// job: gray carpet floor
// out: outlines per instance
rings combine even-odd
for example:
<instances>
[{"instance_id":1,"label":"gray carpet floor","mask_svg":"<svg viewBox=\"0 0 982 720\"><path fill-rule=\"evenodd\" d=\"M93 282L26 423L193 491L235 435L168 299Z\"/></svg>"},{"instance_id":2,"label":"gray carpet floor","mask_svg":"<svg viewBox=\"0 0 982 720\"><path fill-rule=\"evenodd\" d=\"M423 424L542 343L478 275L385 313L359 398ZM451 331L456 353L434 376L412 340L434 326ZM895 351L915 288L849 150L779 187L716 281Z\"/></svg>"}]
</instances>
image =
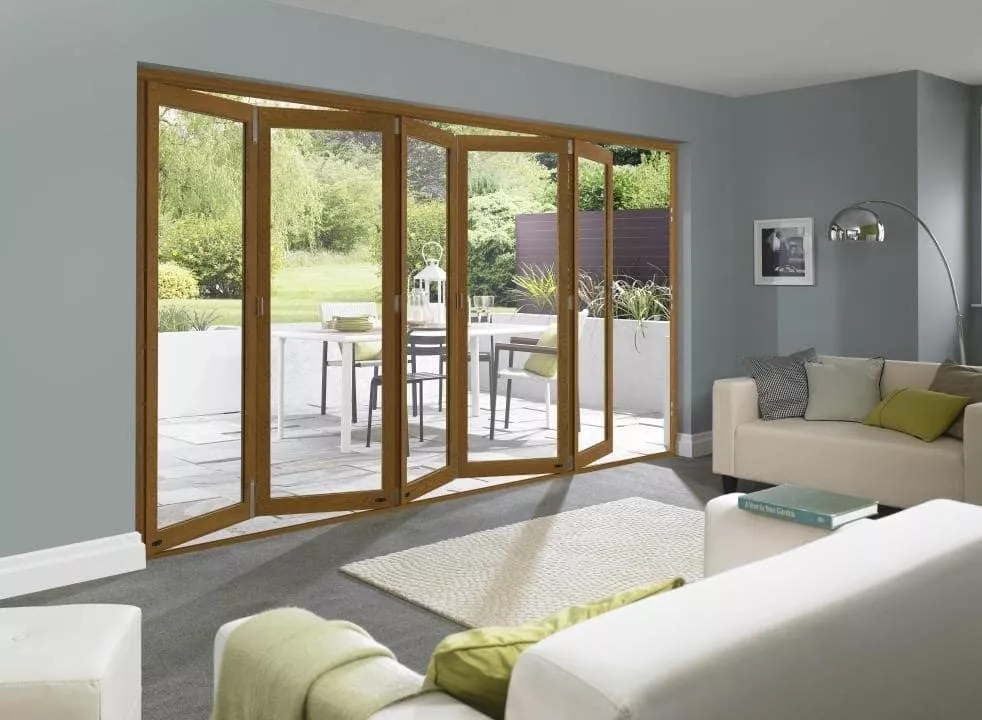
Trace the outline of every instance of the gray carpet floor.
<instances>
[{"instance_id":1,"label":"gray carpet floor","mask_svg":"<svg viewBox=\"0 0 982 720\"><path fill-rule=\"evenodd\" d=\"M226 621L278 606L301 606L326 617L347 619L363 626L412 668L423 673L431 650L444 636L460 629L456 624L340 573L338 568L350 562L516 522L635 495L698 510L721 491L718 478L711 474L709 458L685 460L675 458L655 463L640 463L564 478L356 518L342 523L153 561L146 571L0 602L2 606L84 603L121 603L139 606L143 611L144 720L205 720L210 713L212 680L212 644L215 632Z\"/></svg>"}]
</instances>

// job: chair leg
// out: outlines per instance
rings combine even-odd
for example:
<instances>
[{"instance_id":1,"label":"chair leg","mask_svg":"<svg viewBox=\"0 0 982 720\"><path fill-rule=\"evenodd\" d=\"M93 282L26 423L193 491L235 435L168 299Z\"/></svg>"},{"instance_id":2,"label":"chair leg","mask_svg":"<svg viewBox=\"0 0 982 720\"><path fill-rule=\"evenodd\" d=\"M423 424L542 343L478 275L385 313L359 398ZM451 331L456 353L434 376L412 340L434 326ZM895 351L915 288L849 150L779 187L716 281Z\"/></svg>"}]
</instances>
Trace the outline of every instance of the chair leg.
<instances>
[{"instance_id":1,"label":"chair leg","mask_svg":"<svg viewBox=\"0 0 982 720\"><path fill-rule=\"evenodd\" d=\"M424 405L423 400L423 390L424 384L419 382L419 439L422 444L424 437L424 428L423 409Z\"/></svg>"},{"instance_id":2,"label":"chair leg","mask_svg":"<svg viewBox=\"0 0 982 720\"><path fill-rule=\"evenodd\" d=\"M438 382L439 386L438 395L438 411L442 413L443 409L444 381L441 378ZM444 375L444 360L442 354L439 359L439 375Z\"/></svg>"},{"instance_id":3,"label":"chair leg","mask_svg":"<svg viewBox=\"0 0 982 720\"><path fill-rule=\"evenodd\" d=\"M352 402L351 411L352 423L358 423L357 412L357 390L356 375L357 369L356 365L352 362L352 374L351 378L352 390L351 394Z\"/></svg>"},{"instance_id":4,"label":"chair leg","mask_svg":"<svg viewBox=\"0 0 982 720\"><path fill-rule=\"evenodd\" d=\"M320 411L321 415L326 415L326 392L328 352L328 343L324 341L322 352L321 375L321 394Z\"/></svg>"},{"instance_id":5,"label":"chair leg","mask_svg":"<svg viewBox=\"0 0 982 720\"><path fill-rule=\"evenodd\" d=\"M376 404L377 396L378 383L372 381L370 389L369 405L366 432L366 447L370 447L371 439L372 422L373 412Z\"/></svg>"},{"instance_id":6,"label":"chair leg","mask_svg":"<svg viewBox=\"0 0 982 720\"><path fill-rule=\"evenodd\" d=\"M491 383L489 387L490 393L490 406L491 410L490 421L490 428L489 439L494 440L496 407L497 403L497 384L498 378L496 373L492 371L491 378Z\"/></svg>"},{"instance_id":7,"label":"chair leg","mask_svg":"<svg viewBox=\"0 0 982 720\"><path fill-rule=\"evenodd\" d=\"M546 417L546 429L551 429L551 383L546 381L545 386L544 398Z\"/></svg>"},{"instance_id":8,"label":"chair leg","mask_svg":"<svg viewBox=\"0 0 982 720\"><path fill-rule=\"evenodd\" d=\"M505 429L508 429L510 420L510 410L512 387L512 380L508 379L506 383L506 397L505 418L504 425Z\"/></svg>"}]
</instances>

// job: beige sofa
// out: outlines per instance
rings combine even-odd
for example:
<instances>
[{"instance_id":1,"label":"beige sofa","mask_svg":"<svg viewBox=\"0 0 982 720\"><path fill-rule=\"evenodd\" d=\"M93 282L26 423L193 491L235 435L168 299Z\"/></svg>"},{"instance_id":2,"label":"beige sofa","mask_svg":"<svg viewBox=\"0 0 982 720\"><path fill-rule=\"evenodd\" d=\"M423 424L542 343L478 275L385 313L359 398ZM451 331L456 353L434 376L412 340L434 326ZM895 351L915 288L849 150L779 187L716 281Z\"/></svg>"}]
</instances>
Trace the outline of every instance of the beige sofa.
<instances>
[{"instance_id":1,"label":"beige sofa","mask_svg":"<svg viewBox=\"0 0 982 720\"><path fill-rule=\"evenodd\" d=\"M965 411L964 442L945 435L931 444L894 431L847 422L809 421L797 418L772 421L760 420L755 382L749 378L716 380L713 395L713 469L724 478L724 490L735 490L735 479L753 480L771 484L791 483L874 499L885 505L904 508L941 497L982 505L982 403L971 405ZM902 387L928 388L939 364L887 360L881 382L882 395Z\"/></svg>"}]
</instances>

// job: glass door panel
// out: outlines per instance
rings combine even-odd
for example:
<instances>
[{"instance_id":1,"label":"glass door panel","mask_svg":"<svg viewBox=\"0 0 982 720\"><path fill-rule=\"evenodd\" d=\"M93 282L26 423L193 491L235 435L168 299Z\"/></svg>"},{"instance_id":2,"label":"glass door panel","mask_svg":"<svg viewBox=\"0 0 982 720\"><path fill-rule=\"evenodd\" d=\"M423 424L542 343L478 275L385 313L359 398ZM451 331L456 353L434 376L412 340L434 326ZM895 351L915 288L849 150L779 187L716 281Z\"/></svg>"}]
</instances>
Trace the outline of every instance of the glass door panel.
<instances>
[{"instance_id":1,"label":"glass door panel","mask_svg":"<svg viewBox=\"0 0 982 720\"><path fill-rule=\"evenodd\" d=\"M405 119L402 128L403 150L403 229L405 266L406 308L404 318L408 365L406 381L408 410L404 432L407 444L406 476L402 496L405 500L419 497L454 479L451 469L455 386L455 368L451 358L459 336L454 320L456 304L450 302L456 287L454 273L456 250L450 242L455 146L453 135L421 122Z\"/></svg>"},{"instance_id":2,"label":"glass door panel","mask_svg":"<svg viewBox=\"0 0 982 720\"><path fill-rule=\"evenodd\" d=\"M260 483L259 512L279 514L376 507L390 502L384 485L383 390L384 352L388 344L383 332L384 261L394 226L387 212L394 134L394 118L341 112L261 108L260 173L269 180L261 199L260 235L263 260L261 281L267 283L263 328L268 332L268 397L268 443L263 442L265 475Z\"/></svg>"},{"instance_id":3,"label":"glass door panel","mask_svg":"<svg viewBox=\"0 0 982 720\"><path fill-rule=\"evenodd\" d=\"M462 302L469 305L467 324L466 382L461 381L457 391L468 390L460 402L465 414L466 476L552 473L569 467L569 371L567 366L572 319L575 315L572 294L570 244L560 240L569 234L569 153L566 141L537 137L460 136L461 191L460 196L460 257L466 258Z\"/></svg>"},{"instance_id":4,"label":"glass door panel","mask_svg":"<svg viewBox=\"0 0 982 720\"><path fill-rule=\"evenodd\" d=\"M613 451L612 335L613 327L612 296L613 289L612 264L612 194L613 158L610 152L593 144L574 141L574 181L576 209L574 220L574 263L578 293L579 317L574 325L576 390L574 407L577 467L582 467Z\"/></svg>"},{"instance_id":5,"label":"glass door panel","mask_svg":"<svg viewBox=\"0 0 982 720\"><path fill-rule=\"evenodd\" d=\"M246 483L249 462L244 384L249 331L244 326L247 289L242 275L251 242L247 208L254 160L251 155L252 107L168 86L151 85L148 91L146 150L147 280L147 358L148 428L157 427L147 440L147 473L157 481L148 484L146 519L148 545L159 551L248 518Z\"/></svg>"}]
</instances>

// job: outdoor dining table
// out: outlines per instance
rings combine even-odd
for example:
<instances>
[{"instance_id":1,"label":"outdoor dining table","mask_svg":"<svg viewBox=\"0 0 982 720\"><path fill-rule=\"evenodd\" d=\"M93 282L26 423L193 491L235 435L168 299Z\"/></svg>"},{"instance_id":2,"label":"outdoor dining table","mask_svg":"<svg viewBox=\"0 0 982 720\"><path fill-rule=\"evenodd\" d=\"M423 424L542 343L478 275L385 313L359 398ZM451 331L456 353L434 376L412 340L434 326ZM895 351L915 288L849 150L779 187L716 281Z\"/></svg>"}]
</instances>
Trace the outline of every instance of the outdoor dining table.
<instances>
[{"instance_id":1,"label":"outdoor dining table","mask_svg":"<svg viewBox=\"0 0 982 720\"><path fill-rule=\"evenodd\" d=\"M353 371L355 343L382 342L381 330L365 332L345 332L323 329L273 328L271 332L273 338L277 340L278 356L278 376L276 402L276 438L283 439L284 419L285 372L286 342L292 340L338 343L341 353L341 398L340 409L341 421L340 450L347 453L350 449L352 429L352 387L349 379ZM538 336L547 328L545 324L485 323L468 323L470 405L469 414L473 417L480 414L480 341L481 337L524 335ZM419 330L426 330L425 326Z\"/></svg>"}]
</instances>

